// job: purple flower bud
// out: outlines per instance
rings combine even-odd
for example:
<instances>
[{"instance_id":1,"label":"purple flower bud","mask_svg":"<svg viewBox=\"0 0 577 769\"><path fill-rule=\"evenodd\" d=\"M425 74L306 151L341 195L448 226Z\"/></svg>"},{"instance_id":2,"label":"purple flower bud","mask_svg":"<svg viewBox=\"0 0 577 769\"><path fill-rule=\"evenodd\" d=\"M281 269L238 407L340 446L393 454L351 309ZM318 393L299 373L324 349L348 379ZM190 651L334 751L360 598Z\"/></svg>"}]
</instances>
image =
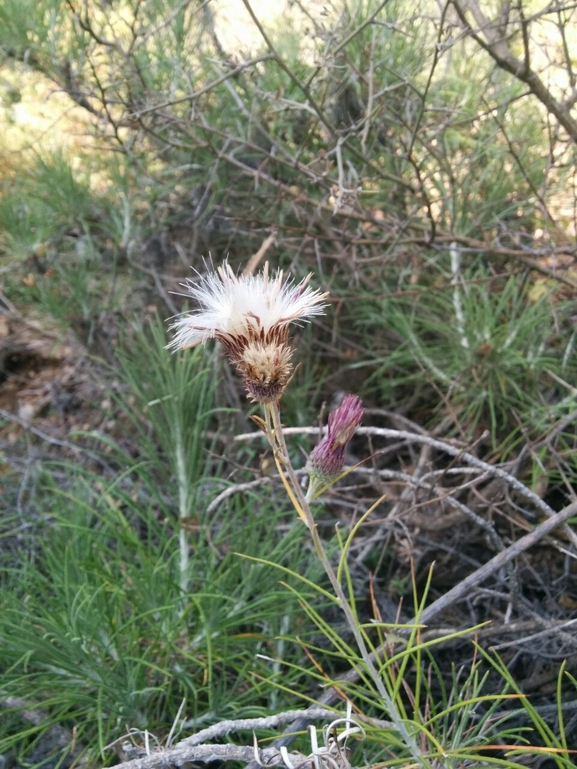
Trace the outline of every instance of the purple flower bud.
<instances>
[{"instance_id":1,"label":"purple flower bud","mask_svg":"<svg viewBox=\"0 0 577 769\"><path fill-rule=\"evenodd\" d=\"M309 499L314 498L321 488L335 481L343 473L345 448L362 420L364 412L362 402L357 396L347 395L339 406L329 413L328 421L327 434L313 450L310 455L306 467L310 477L310 483L308 495Z\"/></svg>"}]
</instances>

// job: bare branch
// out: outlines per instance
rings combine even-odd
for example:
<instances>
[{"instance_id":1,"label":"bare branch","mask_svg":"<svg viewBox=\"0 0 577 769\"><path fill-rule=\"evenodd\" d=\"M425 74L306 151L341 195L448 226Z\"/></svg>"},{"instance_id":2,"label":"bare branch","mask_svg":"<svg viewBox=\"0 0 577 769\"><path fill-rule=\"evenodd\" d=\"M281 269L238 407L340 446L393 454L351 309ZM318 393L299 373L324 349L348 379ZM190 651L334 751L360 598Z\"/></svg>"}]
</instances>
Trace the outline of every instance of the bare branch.
<instances>
[{"instance_id":1,"label":"bare branch","mask_svg":"<svg viewBox=\"0 0 577 769\"><path fill-rule=\"evenodd\" d=\"M522 497L533 504L535 508L549 518L554 519L558 514L540 497L514 476L499 467L490 464L469 453L465 449L441 440L426 435L393 429L372 427L361 427L356 430L357 435L377 436L390 439L400 439L413 443L424 444L458 458L459 460L488 474L504 481ZM285 435L296 434L319 434L319 428L286 428L282 431ZM235 436L236 441L251 440L262 437L262 433L255 432ZM577 548L577 534L569 527L565 527L565 533Z\"/></svg>"},{"instance_id":2,"label":"bare branch","mask_svg":"<svg viewBox=\"0 0 577 769\"><path fill-rule=\"evenodd\" d=\"M209 763L215 761L226 762L230 761L251 762L255 757L255 751L253 747L238 746L230 744L200 745L189 747L179 745L167 750L155 751L146 756L121 763L116 765L117 769L170 769L175 766L179 767L189 762ZM258 751L260 761L263 766L271 767L285 765L280 751L275 748L266 748ZM299 763L303 758L301 754L292 754L295 764Z\"/></svg>"},{"instance_id":3,"label":"bare branch","mask_svg":"<svg viewBox=\"0 0 577 769\"><path fill-rule=\"evenodd\" d=\"M318 707L312 707L305 710L298 710L288 711L260 718L229 720L220 722L199 732L192 736L181 741L178 745L185 745L192 747L213 739L241 731L253 731L259 729L276 729L301 717L306 717L313 720L326 719L334 720L336 711Z\"/></svg>"},{"instance_id":4,"label":"bare branch","mask_svg":"<svg viewBox=\"0 0 577 769\"><path fill-rule=\"evenodd\" d=\"M116 769L162 769L182 765L189 762L238 761L249 763L255 759L255 748L228 744L204 744L204 741L241 731L253 731L257 729L271 730L295 721L306 720L307 723L320 719L333 721L335 717L335 710L314 706L304 710L294 710L260 718L223 721L205 729L192 736L181 741L173 747L151 751L146 755L116 765ZM259 765L269 767L285 765L285 760L278 749L270 748L258 749ZM293 754L288 756L295 766L300 764L304 757L300 754ZM379 722L379 726L392 727L388 722Z\"/></svg>"}]
</instances>

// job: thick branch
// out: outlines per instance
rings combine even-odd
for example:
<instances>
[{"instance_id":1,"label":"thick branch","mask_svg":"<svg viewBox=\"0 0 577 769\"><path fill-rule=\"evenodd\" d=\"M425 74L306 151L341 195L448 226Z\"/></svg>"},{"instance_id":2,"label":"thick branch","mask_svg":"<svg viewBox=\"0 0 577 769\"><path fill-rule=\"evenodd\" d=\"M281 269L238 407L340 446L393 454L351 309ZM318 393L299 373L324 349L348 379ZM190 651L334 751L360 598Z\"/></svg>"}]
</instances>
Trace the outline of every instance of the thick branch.
<instances>
[{"instance_id":1,"label":"thick branch","mask_svg":"<svg viewBox=\"0 0 577 769\"><path fill-rule=\"evenodd\" d=\"M453 4L462 22L479 45L487 52L500 68L510 73L519 80L526 84L531 92L557 120L573 141L577 143L577 122L564 104L556 100L538 75L530 66L528 54L522 62L511 50L505 39L500 32L498 23L489 21L484 14L476 0L453 0ZM477 29L473 29L468 19L469 12L474 19Z\"/></svg>"}]
</instances>

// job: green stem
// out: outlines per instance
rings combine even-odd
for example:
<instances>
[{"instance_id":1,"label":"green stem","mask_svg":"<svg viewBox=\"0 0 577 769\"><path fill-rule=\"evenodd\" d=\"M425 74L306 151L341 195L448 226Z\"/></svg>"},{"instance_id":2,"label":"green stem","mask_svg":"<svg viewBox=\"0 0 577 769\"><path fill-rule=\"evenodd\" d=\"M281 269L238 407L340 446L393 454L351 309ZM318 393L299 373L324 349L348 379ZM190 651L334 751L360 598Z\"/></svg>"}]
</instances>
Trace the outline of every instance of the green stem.
<instances>
[{"instance_id":1,"label":"green stem","mask_svg":"<svg viewBox=\"0 0 577 769\"><path fill-rule=\"evenodd\" d=\"M269 403L265 408L267 412L267 438L282 464L302 513L301 517L305 522L309 530L315 550L328 577L345 616L348 625L354 637L366 669L384 703L389 715L405 742L413 757L423 769L430 769L430 763L423 757L414 737L410 732L373 661L346 595L331 565L321 540L308 502L303 492L289 457L281 423L279 402Z\"/></svg>"}]
</instances>

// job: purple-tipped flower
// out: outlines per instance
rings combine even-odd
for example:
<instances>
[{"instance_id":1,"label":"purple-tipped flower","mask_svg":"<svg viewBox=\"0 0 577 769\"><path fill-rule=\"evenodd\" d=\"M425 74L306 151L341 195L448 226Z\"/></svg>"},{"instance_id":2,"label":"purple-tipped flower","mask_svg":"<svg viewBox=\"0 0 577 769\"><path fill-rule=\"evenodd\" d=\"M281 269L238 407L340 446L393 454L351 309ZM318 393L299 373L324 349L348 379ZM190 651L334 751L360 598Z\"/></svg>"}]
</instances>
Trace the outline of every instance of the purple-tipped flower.
<instances>
[{"instance_id":1,"label":"purple-tipped flower","mask_svg":"<svg viewBox=\"0 0 577 769\"><path fill-rule=\"evenodd\" d=\"M327 431L326 435L312 451L306 465L310 478L309 490L307 495L309 499L313 499L321 489L335 481L342 473L344 465L344 458L346 445L353 436L356 429L361 423L364 412L362 402L357 396L347 395L339 406L329 413Z\"/></svg>"}]
</instances>

